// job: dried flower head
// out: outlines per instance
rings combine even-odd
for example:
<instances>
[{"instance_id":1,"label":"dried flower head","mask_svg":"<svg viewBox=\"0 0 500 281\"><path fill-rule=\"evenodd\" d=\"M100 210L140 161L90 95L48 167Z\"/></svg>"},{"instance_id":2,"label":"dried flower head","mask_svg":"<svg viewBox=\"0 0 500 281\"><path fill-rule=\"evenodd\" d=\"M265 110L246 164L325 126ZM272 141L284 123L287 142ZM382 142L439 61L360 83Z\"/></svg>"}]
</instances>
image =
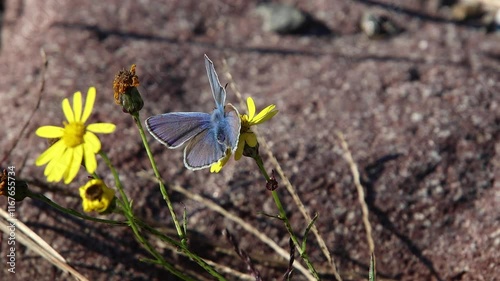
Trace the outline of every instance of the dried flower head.
<instances>
[{"instance_id":1,"label":"dried flower head","mask_svg":"<svg viewBox=\"0 0 500 281\"><path fill-rule=\"evenodd\" d=\"M133 87L139 86L139 79L136 73L136 65L132 64L130 71L124 69L120 71L116 74L113 82L114 98L116 104L121 104L120 99L120 95L121 95L128 91Z\"/></svg>"},{"instance_id":2,"label":"dried flower head","mask_svg":"<svg viewBox=\"0 0 500 281\"><path fill-rule=\"evenodd\" d=\"M0 175L0 196L6 196L7 192L7 182L8 178L6 169L3 169L2 173Z\"/></svg>"},{"instance_id":3,"label":"dried flower head","mask_svg":"<svg viewBox=\"0 0 500 281\"><path fill-rule=\"evenodd\" d=\"M139 79L136 73L136 66L134 63L129 70L130 71L124 70L119 71L116 75L113 84L114 97L115 103L121 105L124 112L129 113L135 113L141 110L144 104L141 96L137 88L139 85Z\"/></svg>"}]
</instances>

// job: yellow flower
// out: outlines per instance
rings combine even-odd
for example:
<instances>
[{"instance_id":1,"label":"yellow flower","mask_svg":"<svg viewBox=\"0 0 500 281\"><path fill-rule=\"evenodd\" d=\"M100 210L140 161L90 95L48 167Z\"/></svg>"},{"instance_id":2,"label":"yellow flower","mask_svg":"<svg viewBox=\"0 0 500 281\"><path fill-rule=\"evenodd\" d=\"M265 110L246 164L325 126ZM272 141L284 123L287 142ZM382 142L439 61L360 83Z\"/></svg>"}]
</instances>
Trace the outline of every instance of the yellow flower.
<instances>
[{"instance_id":1,"label":"yellow flower","mask_svg":"<svg viewBox=\"0 0 500 281\"><path fill-rule=\"evenodd\" d=\"M89 212L96 211L102 213L106 211L110 206L115 196L115 191L112 189L106 186L102 180L92 179L83 186L79 188L79 192L82 199L82 204L84 212Z\"/></svg>"},{"instance_id":2,"label":"yellow flower","mask_svg":"<svg viewBox=\"0 0 500 281\"><path fill-rule=\"evenodd\" d=\"M241 127L239 140L237 149L235 152L235 160L239 160L242 156L245 145L252 147L256 147L258 143L255 133L251 131L250 127L254 125L258 125L263 123L269 120L277 114L279 110L275 110L276 105L272 104L265 108L256 115L255 116L256 109L254 101L251 97L247 97L247 101L248 115L245 114L240 116L241 120Z\"/></svg>"},{"instance_id":3,"label":"yellow flower","mask_svg":"<svg viewBox=\"0 0 500 281\"><path fill-rule=\"evenodd\" d=\"M258 145L257 139L255 133L251 131L251 126L261 124L269 120L279 112L274 108L276 107L273 103L265 108L256 115L255 116L256 109L254 101L251 97L247 97L247 103L248 115L246 114L240 115L241 122L241 126L239 139L237 148L235 152L235 160L241 159L245 146L254 148ZM215 163L211 166L211 173L218 173L227 162L229 160L231 153L229 151L224 158Z\"/></svg>"},{"instance_id":4,"label":"yellow flower","mask_svg":"<svg viewBox=\"0 0 500 281\"><path fill-rule=\"evenodd\" d=\"M97 167L97 163L95 155L101 148L101 143L98 137L93 133L111 133L115 130L116 126L110 123L97 123L86 125L85 124L92 111L96 94L96 88L90 87L88 91L85 106L82 114L82 97L81 92L76 92L73 97L73 109L71 108L69 100L67 98L63 100L62 106L67 122L63 121L64 127L50 126L43 126L37 129L36 133L39 137L58 140L37 158L35 163L38 167L47 164L44 174L49 182L57 182L64 178L64 183L68 184L74 179L78 172L83 159L86 170L89 174L93 173Z\"/></svg>"}]
</instances>

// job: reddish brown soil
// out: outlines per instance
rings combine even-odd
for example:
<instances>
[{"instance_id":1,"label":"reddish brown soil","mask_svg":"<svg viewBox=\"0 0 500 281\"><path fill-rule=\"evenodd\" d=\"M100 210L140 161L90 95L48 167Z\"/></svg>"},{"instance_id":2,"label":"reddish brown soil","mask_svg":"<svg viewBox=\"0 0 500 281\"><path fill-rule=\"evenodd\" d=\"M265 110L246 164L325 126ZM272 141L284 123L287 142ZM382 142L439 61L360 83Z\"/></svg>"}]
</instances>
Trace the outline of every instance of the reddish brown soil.
<instances>
[{"instance_id":1,"label":"reddish brown soil","mask_svg":"<svg viewBox=\"0 0 500 281\"><path fill-rule=\"evenodd\" d=\"M6 1L1 31L0 70L0 119L2 123L0 157L16 142L17 146L2 166L15 165L18 177L43 182L43 168L34 166L34 160L46 147L45 141L35 136L34 131L41 125L62 125L61 100L78 90L86 92L88 86L97 86L98 96L92 121L117 123L117 131L111 136L102 136L103 146L119 170L138 215L159 227L173 229L169 214L156 184L139 175L151 170L139 136L130 117L122 113L112 100L112 80L118 70L136 63L145 105L140 117L172 111L210 111L213 105L203 63L205 52L214 62L222 83L226 83L222 60L227 59L229 69L243 95L254 97L259 109L274 102L280 112L273 120L261 126L260 130L310 212L320 214L316 224L325 239L345 280L361 280L367 276L369 255L356 192L348 166L334 132L338 130L344 133L360 170L373 226L379 277L400 280L498 280L500 255L500 172L500 99L498 83L500 76L500 34L486 33L474 23L449 22L446 10L432 10L429 1L291 1L330 28L334 33L328 36L280 35L262 32L260 18L253 13L256 3L247 1L156 1L56 1ZM73 267L91 280L177 280L160 268L138 261L149 255L139 247L130 230L82 221L60 213L37 201L27 199L17 205L17 216L64 256ZM249 158L228 164L221 174L212 174L207 170L193 172L184 169L181 150L168 150L149 138L163 177L210 199L252 224L287 249L288 235L282 224L259 213L275 214L277 210L254 163ZM270 249L240 227L196 202L172 192L177 213L187 212L191 247L203 256L245 272L245 263L216 249L233 250L220 233L229 228L243 250L247 251L266 280L280 280L287 267L274 267L262 257L280 260ZM73 279L25 247L18 244L17 275L0 274L2 280L62 280ZM359 31L358 22L364 11L383 12L406 30L389 39L370 40ZM70 186L32 184L32 190L41 192L64 206L81 210L77 189L87 179L83 171ZM49 62L41 105L24 134L18 137L22 127L36 103L41 76L40 48L44 48ZM283 187L280 192L294 228L301 233L307 225ZM313 236L308 239L308 252L322 274L329 270ZM198 268L173 252L166 249L163 253L170 262L185 268ZM98 171L111 186L112 177L101 161ZM3 269L7 245L3 234L0 250ZM228 101L237 105L235 93L228 91ZM292 280L304 280L298 271ZM324 280L333 280L332 275L323 275ZM5 206L6 198L0 198L0 205Z\"/></svg>"}]
</instances>

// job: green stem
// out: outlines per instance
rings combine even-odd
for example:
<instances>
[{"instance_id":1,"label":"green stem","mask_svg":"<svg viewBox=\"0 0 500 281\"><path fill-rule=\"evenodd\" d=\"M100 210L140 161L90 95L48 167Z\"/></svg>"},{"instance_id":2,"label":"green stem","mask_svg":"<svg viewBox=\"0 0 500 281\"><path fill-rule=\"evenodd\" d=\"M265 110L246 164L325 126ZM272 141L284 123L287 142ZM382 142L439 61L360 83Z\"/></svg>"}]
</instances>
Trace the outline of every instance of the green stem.
<instances>
[{"instance_id":1,"label":"green stem","mask_svg":"<svg viewBox=\"0 0 500 281\"><path fill-rule=\"evenodd\" d=\"M226 280L222 275L215 270L215 269L199 256L191 252L185 245L178 242L160 232L156 229L140 221L139 220L139 224L146 230L152 234L156 236L161 240L177 247L182 252L192 260L194 261L203 268L209 273L213 276L217 278L217 280L224 281Z\"/></svg>"},{"instance_id":2,"label":"green stem","mask_svg":"<svg viewBox=\"0 0 500 281\"><path fill-rule=\"evenodd\" d=\"M301 244L294 233L285 211L282 204L277 191L273 189L272 196L277 207L279 212L279 217L284 223L286 228L289 233L292 240L294 244L298 250L301 257L303 259L312 275L317 279L315 280L320 280L318 274L310 260L304 249L302 249ZM265 169L262 159L258 153L254 158L259 169L265 178L268 183L271 179Z\"/></svg>"},{"instance_id":3,"label":"green stem","mask_svg":"<svg viewBox=\"0 0 500 281\"><path fill-rule=\"evenodd\" d=\"M146 137L144 130L140 121L139 114L137 111L136 113L132 114L134 120L139 130L140 135L149 158L156 178L159 184L160 190L163 197L171 214L172 219L174 223L177 233L183 244L187 244L186 239L186 235L182 229L176 214L174 210L173 205L167 192L160 174L155 161L148 143Z\"/></svg>"},{"instance_id":4,"label":"green stem","mask_svg":"<svg viewBox=\"0 0 500 281\"><path fill-rule=\"evenodd\" d=\"M34 193L28 190L28 194L27 197L31 197L30 198L39 200L64 213L87 220L102 223L113 225L125 226L128 224L125 222L111 220L101 219L85 215L73 209L69 209L61 206L51 200L43 195L42 194Z\"/></svg>"},{"instance_id":5,"label":"green stem","mask_svg":"<svg viewBox=\"0 0 500 281\"><path fill-rule=\"evenodd\" d=\"M125 209L123 210L131 210L130 206L130 202L126 194L125 194L123 186L119 177L118 173L112 164L109 158L106 153L101 150L99 154L103 159L111 171L113 176L115 180L115 184L120 194L121 198L121 199L125 205Z\"/></svg>"},{"instance_id":6,"label":"green stem","mask_svg":"<svg viewBox=\"0 0 500 281\"><path fill-rule=\"evenodd\" d=\"M117 172L105 152L100 151L99 153L106 163L111 171L113 175L115 180L115 184L121 196L117 202L123 210L123 212L127 219L128 223L132 230L136 238L139 242L151 255L155 257L159 264L176 276L184 280L195 281L192 278L179 271L165 260L151 245L141 234L135 216L131 207L130 201L126 195L122 184L120 180Z\"/></svg>"}]
</instances>

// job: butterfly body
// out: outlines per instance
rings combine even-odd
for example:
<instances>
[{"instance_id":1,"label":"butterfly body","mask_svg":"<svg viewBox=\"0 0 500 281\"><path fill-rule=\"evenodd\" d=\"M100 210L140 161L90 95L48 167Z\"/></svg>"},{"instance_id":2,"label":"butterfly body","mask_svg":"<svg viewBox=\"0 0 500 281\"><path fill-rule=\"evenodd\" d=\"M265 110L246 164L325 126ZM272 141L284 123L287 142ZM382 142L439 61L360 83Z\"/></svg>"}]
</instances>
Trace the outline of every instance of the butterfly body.
<instances>
[{"instance_id":1,"label":"butterfly body","mask_svg":"<svg viewBox=\"0 0 500 281\"><path fill-rule=\"evenodd\" d=\"M221 86L212 63L209 58L205 54L205 64L214 99L217 107L210 113L194 112L176 112L157 115L150 117L146 120L146 125L149 132L160 142L169 148L174 149L179 147L186 143L187 144L184 150L184 164L188 169L195 170L206 168L210 166L225 156L228 151L234 152L237 147L241 124L239 114L236 108L230 104L224 105L226 96L225 89Z\"/></svg>"}]
</instances>

